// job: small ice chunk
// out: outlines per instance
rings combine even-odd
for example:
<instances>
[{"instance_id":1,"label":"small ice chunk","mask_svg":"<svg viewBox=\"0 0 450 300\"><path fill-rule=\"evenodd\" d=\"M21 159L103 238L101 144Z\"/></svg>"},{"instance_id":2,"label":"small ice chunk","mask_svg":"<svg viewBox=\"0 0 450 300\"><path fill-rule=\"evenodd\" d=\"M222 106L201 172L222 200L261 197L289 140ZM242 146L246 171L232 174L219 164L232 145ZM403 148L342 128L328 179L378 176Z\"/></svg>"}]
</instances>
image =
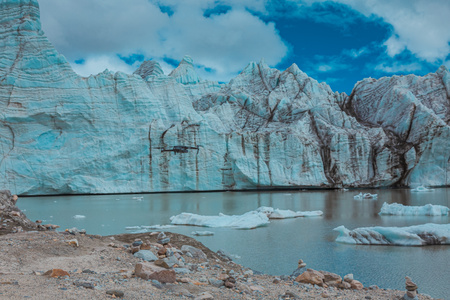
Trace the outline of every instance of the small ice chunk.
<instances>
[{"instance_id":1,"label":"small ice chunk","mask_svg":"<svg viewBox=\"0 0 450 300\"><path fill-rule=\"evenodd\" d=\"M73 218L78 219L83 219L87 217L83 215L82 215L74 215Z\"/></svg>"},{"instance_id":2,"label":"small ice chunk","mask_svg":"<svg viewBox=\"0 0 450 300\"><path fill-rule=\"evenodd\" d=\"M271 219L283 219L287 218L308 217L315 217L323 215L323 212L319 210L320 211L299 211L295 212L291 210L284 210L276 209L268 216L270 220Z\"/></svg>"},{"instance_id":3,"label":"small ice chunk","mask_svg":"<svg viewBox=\"0 0 450 300\"><path fill-rule=\"evenodd\" d=\"M355 200L372 199L377 199L378 195L377 194L363 193L365 194L361 193L355 196L354 197Z\"/></svg>"},{"instance_id":4,"label":"small ice chunk","mask_svg":"<svg viewBox=\"0 0 450 300\"><path fill-rule=\"evenodd\" d=\"M395 203L389 204L385 202L382 206L379 215L386 215L409 216L448 216L450 209L446 206L427 204L423 206L405 206L399 203Z\"/></svg>"},{"instance_id":5,"label":"small ice chunk","mask_svg":"<svg viewBox=\"0 0 450 300\"><path fill-rule=\"evenodd\" d=\"M431 192L435 190L433 189L431 189L423 186L419 186L411 190L411 192Z\"/></svg>"}]
</instances>

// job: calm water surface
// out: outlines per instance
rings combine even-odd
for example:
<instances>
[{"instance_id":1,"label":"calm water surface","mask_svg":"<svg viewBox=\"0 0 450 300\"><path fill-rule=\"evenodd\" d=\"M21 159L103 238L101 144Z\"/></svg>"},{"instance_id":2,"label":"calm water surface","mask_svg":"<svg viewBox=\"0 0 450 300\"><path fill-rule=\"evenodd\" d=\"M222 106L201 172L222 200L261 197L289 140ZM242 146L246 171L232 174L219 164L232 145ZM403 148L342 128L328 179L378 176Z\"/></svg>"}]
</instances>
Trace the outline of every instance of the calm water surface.
<instances>
[{"instance_id":1,"label":"calm water surface","mask_svg":"<svg viewBox=\"0 0 450 300\"><path fill-rule=\"evenodd\" d=\"M342 276L351 273L366 286L377 285L382 288L404 289L404 276L410 276L419 286L419 292L446 299L450 299L448 287L450 280L450 246L405 247L391 246L359 246L336 243L337 232L332 229L342 224L349 229L372 226L408 226L427 223L449 223L450 217L421 217L379 216L378 212L384 202L408 205L424 205L429 203L450 206L450 189L437 189L433 192L414 193L409 190L393 190L319 191L184 193L160 194L81 196L56 196L20 198L17 205L33 220L40 219L45 222L60 225L62 229L74 227L85 229L91 234L109 235L130 232L126 227L170 224L170 217L185 211L202 215L235 214L242 214L262 206L299 211L322 210L324 215L318 218L301 218L281 220L272 220L268 226L250 230L239 230L224 228L203 228L187 226L179 226L165 230L187 235L196 230L206 230L215 232L214 236L195 237L200 241L214 251L222 249L240 257L235 261L252 269L275 275L290 275L295 269L300 258L304 260L309 268L333 272ZM354 200L353 196L361 192L378 193L378 200ZM79 214L86 218L75 218Z\"/></svg>"}]
</instances>

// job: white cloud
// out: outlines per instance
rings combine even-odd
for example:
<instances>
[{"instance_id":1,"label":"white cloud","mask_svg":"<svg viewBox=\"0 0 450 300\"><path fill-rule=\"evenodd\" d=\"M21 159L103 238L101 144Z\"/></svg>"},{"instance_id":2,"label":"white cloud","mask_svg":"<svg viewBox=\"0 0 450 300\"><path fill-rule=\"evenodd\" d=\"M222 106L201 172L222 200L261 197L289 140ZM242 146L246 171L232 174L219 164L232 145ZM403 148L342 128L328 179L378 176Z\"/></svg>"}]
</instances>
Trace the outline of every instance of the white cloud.
<instances>
[{"instance_id":1,"label":"white cloud","mask_svg":"<svg viewBox=\"0 0 450 300\"><path fill-rule=\"evenodd\" d=\"M225 0L220 2L232 8L225 12L207 17L203 16L205 9L214 7L217 1L209 0L176 1L140 0L125 1L119 0L40 0L42 28L58 51L64 54L78 71L99 73L106 64L111 71L129 69L117 58L116 54L127 56L133 53L143 53L147 59L151 58L160 62L166 72L169 66L163 63L163 57L179 60L187 54L193 58L196 64L213 70L213 72L204 72L203 77L227 82L230 77L241 70L251 61L258 61L263 57L269 65L277 65L287 54L289 49L279 35L273 23L266 23L246 10L265 11L265 0ZM171 7L173 12L171 16L161 11L159 4ZM87 61L82 65L74 65L74 61L81 58Z\"/></svg>"},{"instance_id":2,"label":"white cloud","mask_svg":"<svg viewBox=\"0 0 450 300\"><path fill-rule=\"evenodd\" d=\"M375 70L382 71L386 73L390 73L394 74L396 73L413 72L421 70L422 68L421 64L417 63L410 63L404 64L400 62L395 62L391 64L385 63L380 64L376 66L375 65Z\"/></svg>"},{"instance_id":3,"label":"white cloud","mask_svg":"<svg viewBox=\"0 0 450 300\"><path fill-rule=\"evenodd\" d=\"M111 71L121 71L130 74L134 72L137 68L139 63L135 63L134 65L129 65L115 55L101 55L97 56L89 56L82 64L72 63L72 67L75 72L82 76L88 77L90 75L99 73L99 70L104 71L102 70L108 69Z\"/></svg>"},{"instance_id":4,"label":"white cloud","mask_svg":"<svg viewBox=\"0 0 450 300\"><path fill-rule=\"evenodd\" d=\"M348 5L368 17L379 17L392 26L393 31L391 36L384 42L387 49L387 53L392 57L400 53L406 48L419 58L429 62L444 61L447 56L450 52L450 2L447 0L374 0L367 1L355 0L332 0L336 2Z\"/></svg>"}]
</instances>

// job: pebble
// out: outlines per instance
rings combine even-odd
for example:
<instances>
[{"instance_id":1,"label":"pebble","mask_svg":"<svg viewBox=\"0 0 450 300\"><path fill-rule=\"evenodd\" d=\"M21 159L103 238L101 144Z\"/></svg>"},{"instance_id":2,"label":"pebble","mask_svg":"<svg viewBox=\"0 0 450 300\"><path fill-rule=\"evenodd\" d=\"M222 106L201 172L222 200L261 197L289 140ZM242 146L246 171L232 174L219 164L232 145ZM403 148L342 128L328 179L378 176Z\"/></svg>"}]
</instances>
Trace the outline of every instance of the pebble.
<instances>
[{"instance_id":1,"label":"pebble","mask_svg":"<svg viewBox=\"0 0 450 300\"><path fill-rule=\"evenodd\" d=\"M120 290L108 290L107 289L106 294L115 296L116 297L120 297L120 298L124 296L124 292Z\"/></svg>"},{"instance_id":2,"label":"pebble","mask_svg":"<svg viewBox=\"0 0 450 300\"><path fill-rule=\"evenodd\" d=\"M75 281L73 284L78 287L83 287L87 289L93 289L95 288L95 284L91 282L83 281Z\"/></svg>"}]
</instances>

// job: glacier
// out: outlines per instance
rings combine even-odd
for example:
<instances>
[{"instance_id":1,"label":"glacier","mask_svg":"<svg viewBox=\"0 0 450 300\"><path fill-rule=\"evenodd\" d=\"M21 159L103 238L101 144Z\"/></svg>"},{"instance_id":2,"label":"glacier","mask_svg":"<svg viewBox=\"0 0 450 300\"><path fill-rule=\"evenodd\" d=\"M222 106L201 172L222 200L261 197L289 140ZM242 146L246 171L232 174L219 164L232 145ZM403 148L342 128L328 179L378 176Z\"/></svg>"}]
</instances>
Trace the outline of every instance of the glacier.
<instances>
[{"instance_id":1,"label":"glacier","mask_svg":"<svg viewBox=\"0 0 450 300\"><path fill-rule=\"evenodd\" d=\"M367 227L357 228L353 230L349 230L342 225L332 230L339 232L339 236L336 238L336 242L351 244L374 245L385 245L408 246L442 245L450 245L450 224L437 224L430 223L406 227Z\"/></svg>"},{"instance_id":2,"label":"glacier","mask_svg":"<svg viewBox=\"0 0 450 300\"><path fill-rule=\"evenodd\" d=\"M408 216L447 216L450 210L447 206L427 204L423 206L405 206L401 204L397 203L387 204L389 203L384 202L381 208L379 215L385 215Z\"/></svg>"},{"instance_id":3,"label":"glacier","mask_svg":"<svg viewBox=\"0 0 450 300\"><path fill-rule=\"evenodd\" d=\"M264 61L249 63L240 74L225 84L201 79L195 71L194 61L188 56L184 57L177 68L166 76L157 61L146 61L132 74L107 71L84 78L75 73L63 55L56 51L41 29L38 0L0 0L0 186L20 195L127 193L202 190L235 190L269 188L323 188L407 186L447 186L450 178L450 73L444 66L424 77L412 75L365 79L358 82L350 95L332 91L327 84L318 82L300 70L296 64L282 71L269 67ZM172 151L177 147L193 147L181 153Z\"/></svg>"}]
</instances>

